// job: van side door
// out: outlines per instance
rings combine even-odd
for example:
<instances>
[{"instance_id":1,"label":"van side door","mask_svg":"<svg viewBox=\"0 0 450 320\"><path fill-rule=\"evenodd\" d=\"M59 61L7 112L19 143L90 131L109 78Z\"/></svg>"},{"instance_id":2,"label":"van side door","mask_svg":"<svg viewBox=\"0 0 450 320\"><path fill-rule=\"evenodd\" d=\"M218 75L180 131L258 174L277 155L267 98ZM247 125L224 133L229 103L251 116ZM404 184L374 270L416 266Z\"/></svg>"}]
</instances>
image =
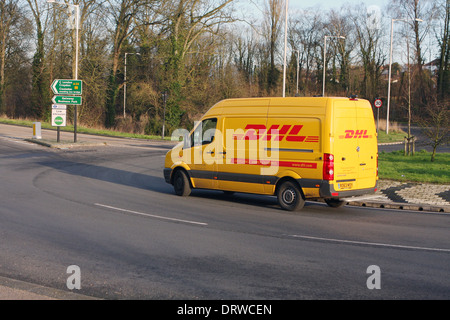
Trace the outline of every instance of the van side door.
<instances>
[{"instance_id":1,"label":"van side door","mask_svg":"<svg viewBox=\"0 0 450 320\"><path fill-rule=\"evenodd\" d=\"M218 140L216 138L217 122L217 118L208 118L199 122L190 136L183 152L190 152L190 163L189 165L191 169L189 173L193 181L195 188L205 188L210 189L215 187L217 183L214 178L216 170L216 163L215 159L216 153L216 144Z\"/></svg>"}]
</instances>

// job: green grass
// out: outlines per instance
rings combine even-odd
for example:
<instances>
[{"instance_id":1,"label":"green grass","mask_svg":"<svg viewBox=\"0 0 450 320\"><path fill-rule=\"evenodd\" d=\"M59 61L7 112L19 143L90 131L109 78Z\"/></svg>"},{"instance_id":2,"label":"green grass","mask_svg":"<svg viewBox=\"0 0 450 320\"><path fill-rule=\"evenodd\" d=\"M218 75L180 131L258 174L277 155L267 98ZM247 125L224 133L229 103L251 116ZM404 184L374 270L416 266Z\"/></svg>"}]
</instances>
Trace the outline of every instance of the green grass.
<instances>
[{"instance_id":1,"label":"green grass","mask_svg":"<svg viewBox=\"0 0 450 320\"><path fill-rule=\"evenodd\" d=\"M403 141L405 136L407 136L407 134L405 132L401 131L390 131L389 134L386 134L386 132L382 130L379 130L378 135L378 143L390 143Z\"/></svg>"},{"instance_id":2,"label":"green grass","mask_svg":"<svg viewBox=\"0 0 450 320\"><path fill-rule=\"evenodd\" d=\"M435 161L431 163L431 153L423 150L418 152L413 156L404 156L404 151L398 151L387 153L383 152L379 154L379 178L399 181L412 182L419 182L445 184L450 184L450 153L437 153Z\"/></svg>"},{"instance_id":3,"label":"green grass","mask_svg":"<svg viewBox=\"0 0 450 320\"><path fill-rule=\"evenodd\" d=\"M131 138L145 139L154 140L161 140L161 136L148 135L128 133L111 130L103 129L99 129L89 128L78 125L77 128L77 133L81 133L97 135L116 137ZM28 120L20 120L4 118L0 118L0 123L31 127L34 121ZM51 123L41 121L41 129L52 129L56 130L56 127L52 127ZM61 127L61 131L73 132L74 130L73 125L68 125L65 127ZM170 140L170 137L165 137L164 141L165 140Z\"/></svg>"}]
</instances>

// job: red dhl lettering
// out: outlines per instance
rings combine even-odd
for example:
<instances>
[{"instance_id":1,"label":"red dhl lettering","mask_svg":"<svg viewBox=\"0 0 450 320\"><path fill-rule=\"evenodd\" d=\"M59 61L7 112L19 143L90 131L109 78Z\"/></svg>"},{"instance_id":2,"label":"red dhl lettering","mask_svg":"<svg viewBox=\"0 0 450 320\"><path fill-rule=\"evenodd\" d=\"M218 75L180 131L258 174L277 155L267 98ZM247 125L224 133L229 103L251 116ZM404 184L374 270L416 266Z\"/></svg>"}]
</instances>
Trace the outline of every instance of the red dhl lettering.
<instances>
[{"instance_id":1,"label":"red dhl lettering","mask_svg":"<svg viewBox=\"0 0 450 320\"><path fill-rule=\"evenodd\" d=\"M345 130L345 135L342 135L338 137L341 139L345 139L362 138L372 138L372 135L369 135L367 134L368 130Z\"/></svg>"},{"instance_id":2,"label":"red dhl lettering","mask_svg":"<svg viewBox=\"0 0 450 320\"><path fill-rule=\"evenodd\" d=\"M272 125L268 131L265 125L250 124L245 127L245 134L234 134L232 139L239 140L258 140L262 139L264 141L282 141L285 139L289 142L304 142L319 143L319 136L300 136L299 134L303 127L303 125Z\"/></svg>"}]
</instances>

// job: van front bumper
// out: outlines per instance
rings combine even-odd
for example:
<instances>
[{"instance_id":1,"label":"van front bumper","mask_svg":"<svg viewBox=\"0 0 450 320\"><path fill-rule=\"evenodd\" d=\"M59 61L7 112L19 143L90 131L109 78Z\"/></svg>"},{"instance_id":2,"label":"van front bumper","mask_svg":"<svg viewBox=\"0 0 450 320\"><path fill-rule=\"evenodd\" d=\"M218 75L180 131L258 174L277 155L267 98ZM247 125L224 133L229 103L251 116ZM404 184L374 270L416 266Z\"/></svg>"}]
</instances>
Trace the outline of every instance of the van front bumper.
<instances>
[{"instance_id":1,"label":"van front bumper","mask_svg":"<svg viewBox=\"0 0 450 320\"><path fill-rule=\"evenodd\" d=\"M170 168L164 168L163 172L164 174L165 181L170 184L171 184L171 179L172 169Z\"/></svg>"}]
</instances>

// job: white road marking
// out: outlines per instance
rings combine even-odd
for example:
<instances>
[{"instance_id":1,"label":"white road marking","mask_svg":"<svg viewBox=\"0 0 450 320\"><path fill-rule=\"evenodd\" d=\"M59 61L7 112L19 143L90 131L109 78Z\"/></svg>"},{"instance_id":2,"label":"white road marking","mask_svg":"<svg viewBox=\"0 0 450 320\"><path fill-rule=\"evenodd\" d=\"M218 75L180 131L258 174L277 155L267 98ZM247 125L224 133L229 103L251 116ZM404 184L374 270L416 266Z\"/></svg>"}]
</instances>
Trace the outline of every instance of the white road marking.
<instances>
[{"instance_id":1,"label":"white road marking","mask_svg":"<svg viewBox=\"0 0 450 320\"><path fill-rule=\"evenodd\" d=\"M357 241L337 239L307 236L297 235L287 235L290 237L311 240L317 240L338 243L363 245L393 248L409 249L418 250L432 251L443 252L449 252L450 254L450 249L435 248L423 247L409 246L392 244L380 243Z\"/></svg>"},{"instance_id":2,"label":"white road marking","mask_svg":"<svg viewBox=\"0 0 450 320\"><path fill-rule=\"evenodd\" d=\"M180 222L197 225L207 226L209 224L200 222L185 220L173 218L161 216L138 212L136 211L125 209L115 207L101 204L97 203L93 205L97 206L114 210L124 212L130 213L143 216L161 219L171 221Z\"/></svg>"}]
</instances>

